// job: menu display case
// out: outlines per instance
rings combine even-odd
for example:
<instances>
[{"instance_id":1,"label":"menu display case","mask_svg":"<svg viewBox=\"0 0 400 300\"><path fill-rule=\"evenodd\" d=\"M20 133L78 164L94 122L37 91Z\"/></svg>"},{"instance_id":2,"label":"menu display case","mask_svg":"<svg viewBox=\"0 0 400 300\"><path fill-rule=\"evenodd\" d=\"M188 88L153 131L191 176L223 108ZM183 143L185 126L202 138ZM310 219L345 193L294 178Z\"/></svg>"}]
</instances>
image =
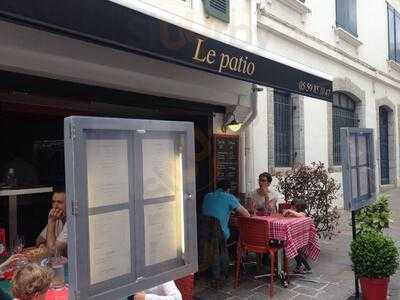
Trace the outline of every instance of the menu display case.
<instances>
[{"instance_id":1,"label":"menu display case","mask_svg":"<svg viewBox=\"0 0 400 300\"><path fill-rule=\"evenodd\" d=\"M194 144L193 124L188 122L117 119L89 117L70 117L65 119L65 146L67 201L69 274L70 282L70 299L116 299L127 296L167 281L176 279L197 271L197 251Z\"/></svg>"}]
</instances>

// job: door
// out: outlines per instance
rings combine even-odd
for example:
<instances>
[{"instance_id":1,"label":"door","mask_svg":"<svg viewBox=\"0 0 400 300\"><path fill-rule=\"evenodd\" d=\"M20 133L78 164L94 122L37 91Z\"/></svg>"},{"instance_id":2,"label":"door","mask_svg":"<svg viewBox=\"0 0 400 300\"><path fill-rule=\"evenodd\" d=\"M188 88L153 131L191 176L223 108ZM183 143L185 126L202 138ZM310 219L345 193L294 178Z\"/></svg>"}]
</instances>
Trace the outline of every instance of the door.
<instances>
[{"instance_id":1,"label":"door","mask_svg":"<svg viewBox=\"0 0 400 300\"><path fill-rule=\"evenodd\" d=\"M388 125L388 110L382 107L379 110L379 119L380 141L380 151L381 183L382 185L389 184L389 137L388 130L389 132Z\"/></svg>"}]
</instances>

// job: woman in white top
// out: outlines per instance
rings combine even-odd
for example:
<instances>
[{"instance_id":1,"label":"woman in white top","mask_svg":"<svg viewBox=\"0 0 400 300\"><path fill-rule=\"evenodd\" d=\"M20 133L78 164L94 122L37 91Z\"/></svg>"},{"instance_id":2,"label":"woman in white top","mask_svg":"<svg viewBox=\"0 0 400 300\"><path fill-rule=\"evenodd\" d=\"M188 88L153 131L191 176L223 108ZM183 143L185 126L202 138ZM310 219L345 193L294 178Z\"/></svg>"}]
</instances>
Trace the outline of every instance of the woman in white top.
<instances>
[{"instance_id":1,"label":"woman in white top","mask_svg":"<svg viewBox=\"0 0 400 300\"><path fill-rule=\"evenodd\" d=\"M170 281L154 287L146 290L140 293L135 294L133 299L136 300L182 300L182 296L180 292L173 281Z\"/></svg>"},{"instance_id":2,"label":"woman in white top","mask_svg":"<svg viewBox=\"0 0 400 300\"><path fill-rule=\"evenodd\" d=\"M259 175L259 188L251 193L250 197L252 202L251 204L252 208L257 210L261 209L266 210L272 213L277 213L277 206L278 202L282 199L281 194L271 188L272 177L269 173L265 172Z\"/></svg>"}]
</instances>

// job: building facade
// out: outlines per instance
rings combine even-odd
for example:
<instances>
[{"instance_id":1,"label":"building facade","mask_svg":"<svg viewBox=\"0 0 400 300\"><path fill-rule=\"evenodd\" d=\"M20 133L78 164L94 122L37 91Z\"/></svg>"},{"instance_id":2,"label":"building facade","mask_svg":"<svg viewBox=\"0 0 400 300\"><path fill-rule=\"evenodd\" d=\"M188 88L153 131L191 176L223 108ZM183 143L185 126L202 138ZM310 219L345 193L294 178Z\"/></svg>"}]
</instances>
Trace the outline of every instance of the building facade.
<instances>
[{"instance_id":1,"label":"building facade","mask_svg":"<svg viewBox=\"0 0 400 300\"><path fill-rule=\"evenodd\" d=\"M0 69L10 84L1 86L3 103L8 103L6 110L17 110L21 103L50 107L60 103L64 105L63 117L73 111L110 116L143 117L180 120L190 110L198 130L196 134L199 166L209 165L199 171L204 180L197 185L199 197L213 188L212 151L212 134L240 135L240 190L243 195L257 185L257 175L266 169L273 173L299 163L323 162L337 181L341 183L339 129L346 126L366 127L375 129L376 186L383 187L396 185L400 175L398 138L399 124L397 113L400 93L400 39L398 33L400 29L400 4L396 1L375 1L371 3L353 0L329 0L325 1L299 0L115 0L101 1L121 8L121 13L136 12L168 23L292 68L330 80L333 84L333 102L322 101L309 94L291 91L273 83L266 85L259 81L257 90L251 82L232 76L222 76L217 72L211 73L171 63L171 56L164 60L140 54L115 45L109 46L98 39L93 43L88 35L76 39L74 30L59 34L56 27L46 31L37 24L29 26L29 18L15 23L12 16L4 14L0 23ZM32 91L38 84L38 77L78 84L75 88L76 103L72 105L64 97L68 93ZM169 50L176 51L183 47L182 42L186 37L175 36L161 29L157 34L157 39L168 44ZM279 83L291 79L291 72L277 73L272 67L261 71ZM125 26L132 34L132 40L146 30L146 24L130 23ZM112 23L104 25L100 14L81 23L82 27L91 22L99 24L99 37L102 29L115 27ZM238 133L229 131L225 125L233 118L245 124ZM90 93L82 92L92 86L107 89ZM117 101L112 101L117 93L112 91L127 92ZM30 83L29 92L24 91L24 85ZM91 106L80 103L89 99ZM44 86L50 86L55 83L49 80ZM51 6L53 1L48 1L43 6ZM213 61L212 52L208 58L207 62ZM100 94L102 99L101 104L96 101ZM15 73L30 77L15 77ZM340 196L337 205L342 206ZM11 6L5 10L15 9Z\"/></svg>"},{"instance_id":2,"label":"building facade","mask_svg":"<svg viewBox=\"0 0 400 300\"><path fill-rule=\"evenodd\" d=\"M333 103L327 103L267 88L264 93L265 101L259 102L262 113L254 124L254 145L255 157L261 159L260 149L264 149L264 155L268 154L268 160L261 160L272 172L289 167L297 163L323 162L328 168L331 176L341 183L340 127L365 127L374 129L375 147L376 186L380 190L397 185L399 178L399 123L398 114L400 95L400 75L398 50L400 46L398 33L400 24L399 12L400 6L399 1L372 1L340 0L319 1L275 0L257 1L256 15L257 21L255 43L273 53L277 53L313 68L327 72L333 79ZM337 206L344 205L339 196Z\"/></svg>"}]
</instances>

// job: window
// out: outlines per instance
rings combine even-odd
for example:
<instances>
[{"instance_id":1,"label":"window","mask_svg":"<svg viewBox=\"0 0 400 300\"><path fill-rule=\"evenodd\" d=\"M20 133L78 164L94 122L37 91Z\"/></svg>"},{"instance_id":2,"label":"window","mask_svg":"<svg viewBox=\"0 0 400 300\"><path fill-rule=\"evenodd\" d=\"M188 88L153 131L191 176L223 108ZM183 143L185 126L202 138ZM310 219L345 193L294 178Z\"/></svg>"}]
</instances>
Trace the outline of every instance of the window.
<instances>
[{"instance_id":1,"label":"window","mask_svg":"<svg viewBox=\"0 0 400 300\"><path fill-rule=\"evenodd\" d=\"M275 120L274 124L275 140L275 167L288 167L292 165L293 159L292 155L293 151L293 107L292 100L290 94L282 91L274 90L274 114Z\"/></svg>"},{"instance_id":2,"label":"window","mask_svg":"<svg viewBox=\"0 0 400 300\"><path fill-rule=\"evenodd\" d=\"M341 93L335 93L333 96L332 117L333 135L333 161L334 165L341 165L340 136L340 128L347 127L357 127L358 122L356 118L355 108L355 103L350 97L345 94Z\"/></svg>"},{"instance_id":3,"label":"window","mask_svg":"<svg viewBox=\"0 0 400 300\"><path fill-rule=\"evenodd\" d=\"M389 51L388 56L389 54L389 59L398 62L400 62L400 14L393 7L388 4L388 33L389 37L388 39L389 43L388 47Z\"/></svg>"},{"instance_id":4,"label":"window","mask_svg":"<svg viewBox=\"0 0 400 300\"><path fill-rule=\"evenodd\" d=\"M339 27L343 28L343 29L357 37L357 4L356 0L336 0L336 26Z\"/></svg>"},{"instance_id":5,"label":"window","mask_svg":"<svg viewBox=\"0 0 400 300\"><path fill-rule=\"evenodd\" d=\"M227 23L229 23L230 19L230 1L228 0L203 0L205 12L209 15Z\"/></svg>"}]
</instances>

